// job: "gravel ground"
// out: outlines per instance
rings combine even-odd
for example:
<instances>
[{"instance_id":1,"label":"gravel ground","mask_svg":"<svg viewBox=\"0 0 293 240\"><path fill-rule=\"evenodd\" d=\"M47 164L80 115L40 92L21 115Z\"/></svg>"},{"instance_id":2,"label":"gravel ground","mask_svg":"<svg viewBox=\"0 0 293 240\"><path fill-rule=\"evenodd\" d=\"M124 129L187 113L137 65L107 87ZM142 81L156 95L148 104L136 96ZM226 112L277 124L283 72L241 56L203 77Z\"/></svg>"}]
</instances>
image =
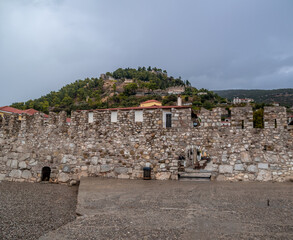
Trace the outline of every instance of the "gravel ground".
<instances>
[{"instance_id":1,"label":"gravel ground","mask_svg":"<svg viewBox=\"0 0 293 240\"><path fill-rule=\"evenodd\" d=\"M75 220L76 214L77 187L69 187L64 185L36 183L0 182L0 240L9 239L36 239L48 232L58 228L67 223Z\"/></svg>"}]
</instances>

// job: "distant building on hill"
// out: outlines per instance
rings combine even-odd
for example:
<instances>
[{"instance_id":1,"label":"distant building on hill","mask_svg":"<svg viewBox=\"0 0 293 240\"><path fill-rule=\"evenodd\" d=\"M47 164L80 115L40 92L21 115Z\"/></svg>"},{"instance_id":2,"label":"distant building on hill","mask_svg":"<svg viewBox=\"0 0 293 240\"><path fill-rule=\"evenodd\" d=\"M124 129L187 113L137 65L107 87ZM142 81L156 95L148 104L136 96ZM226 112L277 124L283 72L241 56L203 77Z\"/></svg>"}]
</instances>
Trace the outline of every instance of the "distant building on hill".
<instances>
[{"instance_id":1,"label":"distant building on hill","mask_svg":"<svg viewBox=\"0 0 293 240\"><path fill-rule=\"evenodd\" d=\"M205 92L198 92L197 95L207 95L209 93Z\"/></svg>"},{"instance_id":2,"label":"distant building on hill","mask_svg":"<svg viewBox=\"0 0 293 240\"><path fill-rule=\"evenodd\" d=\"M237 97L233 99L233 104L250 103L255 101L254 100L250 98L241 98Z\"/></svg>"},{"instance_id":3,"label":"distant building on hill","mask_svg":"<svg viewBox=\"0 0 293 240\"><path fill-rule=\"evenodd\" d=\"M142 102L140 105L140 107L145 107L158 106L162 106L162 103L160 101L154 100L147 100L149 101Z\"/></svg>"},{"instance_id":4,"label":"distant building on hill","mask_svg":"<svg viewBox=\"0 0 293 240\"><path fill-rule=\"evenodd\" d=\"M173 86L175 87L170 87L165 90L169 93L167 94L183 94L181 93L185 92L185 86Z\"/></svg>"},{"instance_id":5,"label":"distant building on hill","mask_svg":"<svg viewBox=\"0 0 293 240\"><path fill-rule=\"evenodd\" d=\"M124 83L133 83L133 79L126 79L125 78Z\"/></svg>"},{"instance_id":6,"label":"distant building on hill","mask_svg":"<svg viewBox=\"0 0 293 240\"><path fill-rule=\"evenodd\" d=\"M104 80L114 80L116 79L112 77L105 74L100 74L100 78Z\"/></svg>"}]
</instances>

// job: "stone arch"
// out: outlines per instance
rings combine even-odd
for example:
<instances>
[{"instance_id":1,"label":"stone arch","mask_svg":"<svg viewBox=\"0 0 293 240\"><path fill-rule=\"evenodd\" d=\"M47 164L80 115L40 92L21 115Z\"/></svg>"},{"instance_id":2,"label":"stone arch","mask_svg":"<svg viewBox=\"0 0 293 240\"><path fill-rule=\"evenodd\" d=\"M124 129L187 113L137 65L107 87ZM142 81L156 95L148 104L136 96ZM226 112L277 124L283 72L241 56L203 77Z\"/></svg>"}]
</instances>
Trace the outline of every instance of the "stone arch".
<instances>
[{"instance_id":1,"label":"stone arch","mask_svg":"<svg viewBox=\"0 0 293 240\"><path fill-rule=\"evenodd\" d=\"M49 181L51 172L51 168L47 166L46 166L42 168L42 172L41 179L43 181Z\"/></svg>"}]
</instances>

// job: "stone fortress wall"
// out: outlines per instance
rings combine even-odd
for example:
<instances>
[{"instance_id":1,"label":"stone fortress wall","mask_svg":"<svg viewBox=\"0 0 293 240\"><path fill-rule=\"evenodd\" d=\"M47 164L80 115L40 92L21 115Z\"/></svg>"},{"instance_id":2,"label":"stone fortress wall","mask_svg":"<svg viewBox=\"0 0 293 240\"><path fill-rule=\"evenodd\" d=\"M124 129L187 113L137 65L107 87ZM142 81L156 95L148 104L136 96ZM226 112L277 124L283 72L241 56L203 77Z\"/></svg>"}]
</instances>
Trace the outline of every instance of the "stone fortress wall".
<instances>
[{"instance_id":1,"label":"stone fortress wall","mask_svg":"<svg viewBox=\"0 0 293 240\"><path fill-rule=\"evenodd\" d=\"M231 112L231 126L221 126L221 115L226 113L225 109L217 108L210 111L202 109L199 115L201 122L200 126L193 127L191 116L191 109L187 107L174 107L170 109L160 108L144 109L140 111L141 116L136 119L136 110L117 110L117 119L111 117L113 110L73 111L70 126L66 122L66 116L64 112L57 114L51 113L47 119L40 114L32 116L24 115L20 122L15 114L0 119L0 180L17 181L29 181L34 182L41 181L43 167L49 167L51 171L51 181L73 183L77 181L83 176L95 176L112 177L124 179L134 179L143 177L143 168L148 162L152 168L152 179L178 179L178 173L180 157L187 157L189 149L199 149L208 154L211 160L204 169L212 172L212 179L238 181L285 181L293 177L293 130L287 124L286 110L282 107L264 107L264 129L253 128L252 116L253 112L250 107L241 107L233 108ZM163 115L169 111L172 115L172 127L165 129Z\"/></svg>"}]
</instances>

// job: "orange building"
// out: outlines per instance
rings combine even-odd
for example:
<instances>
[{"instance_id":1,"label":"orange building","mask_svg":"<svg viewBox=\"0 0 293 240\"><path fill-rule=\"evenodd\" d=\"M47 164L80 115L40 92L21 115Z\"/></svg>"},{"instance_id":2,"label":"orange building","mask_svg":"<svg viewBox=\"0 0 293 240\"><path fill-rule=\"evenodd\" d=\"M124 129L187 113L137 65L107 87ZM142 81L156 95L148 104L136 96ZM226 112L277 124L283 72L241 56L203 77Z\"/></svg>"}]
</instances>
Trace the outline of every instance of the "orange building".
<instances>
[{"instance_id":1,"label":"orange building","mask_svg":"<svg viewBox=\"0 0 293 240\"><path fill-rule=\"evenodd\" d=\"M154 100L147 100L149 101L142 102L140 105L140 107L145 107L158 106L162 106L162 103L160 101Z\"/></svg>"}]
</instances>

